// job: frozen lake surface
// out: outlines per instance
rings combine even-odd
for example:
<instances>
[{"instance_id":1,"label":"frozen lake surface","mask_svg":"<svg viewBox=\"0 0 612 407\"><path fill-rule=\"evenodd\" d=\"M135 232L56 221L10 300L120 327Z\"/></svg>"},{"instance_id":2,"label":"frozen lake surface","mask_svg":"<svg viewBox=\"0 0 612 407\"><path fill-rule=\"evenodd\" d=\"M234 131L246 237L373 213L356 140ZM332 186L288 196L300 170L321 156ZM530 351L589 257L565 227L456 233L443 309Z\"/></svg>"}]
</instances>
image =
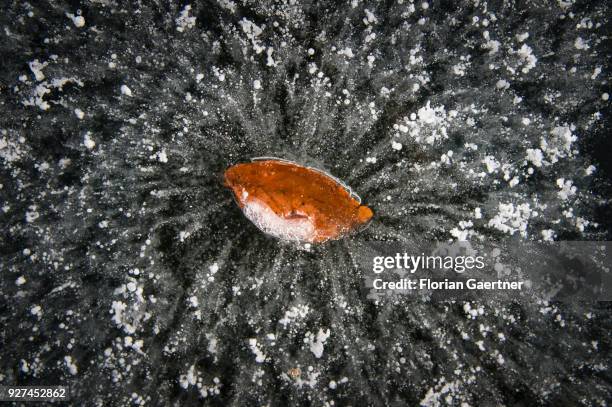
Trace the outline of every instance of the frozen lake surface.
<instances>
[{"instance_id":1,"label":"frozen lake surface","mask_svg":"<svg viewBox=\"0 0 612 407\"><path fill-rule=\"evenodd\" d=\"M0 384L71 384L75 405L466 405L604 405L612 399L610 364L612 321L609 304L597 303L372 301L367 295L353 252L360 242L379 240L402 242L430 240L611 240L610 178L610 12L606 3L565 0L533 2L525 9L508 2L463 1L314 3L307 1L128 2L93 0L80 8L67 1L4 2L0 11ZM346 239L306 249L265 236L245 218L222 182L223 171L232 164L261 156L281 157L326 171L349 185L376 214L369 228Z\"/></svg>"}]
</instances>

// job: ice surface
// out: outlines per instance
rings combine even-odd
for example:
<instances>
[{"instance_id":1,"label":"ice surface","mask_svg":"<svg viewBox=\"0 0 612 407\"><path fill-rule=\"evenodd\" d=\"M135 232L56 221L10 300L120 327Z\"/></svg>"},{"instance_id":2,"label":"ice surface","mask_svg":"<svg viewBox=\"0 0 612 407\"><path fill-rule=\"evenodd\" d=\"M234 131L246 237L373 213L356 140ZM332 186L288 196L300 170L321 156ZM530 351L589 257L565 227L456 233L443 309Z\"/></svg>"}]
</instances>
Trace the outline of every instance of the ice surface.
<instances>
[{"instance_id":1,"label":"ice surface","mask_svg":"<svg viewBox=\"0 0 612 407\"><path fill-rule=\"evenodd\" d=\"M5 2L0 13L0 248L0 385L70 383L76 405L602 405L612 399L609 376L610 305L596 304L409 302L403 299L371 301L363 289L362 271L355 264L355 248L364 241L481 240L611 240L609 133L609 5L605 2L552 1L548 2L421 1L371 2L250 2L138 2L94 1L77 3L61 1ZM278 156L328 171L349 184L377 214L368 229L351 237L306 249L270 239L243 217L220 177L228 166L259 156ZM249 209L260 227L287 233L288 227L256 203ZM311 225L304 219L290 233L308 237Z\"/></svg>"}]
</instances>

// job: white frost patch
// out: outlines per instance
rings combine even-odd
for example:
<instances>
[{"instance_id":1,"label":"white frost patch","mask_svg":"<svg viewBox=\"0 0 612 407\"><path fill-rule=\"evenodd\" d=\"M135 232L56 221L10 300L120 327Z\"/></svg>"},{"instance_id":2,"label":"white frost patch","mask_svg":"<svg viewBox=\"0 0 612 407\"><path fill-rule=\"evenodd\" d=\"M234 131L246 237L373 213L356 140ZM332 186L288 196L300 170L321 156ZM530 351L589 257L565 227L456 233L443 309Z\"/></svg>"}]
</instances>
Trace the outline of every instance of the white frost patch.
<instances>
[{"instance_id":1,"label":"white frost patch","mask_svg":"<svg viewBox=\"0 0 612 407\"><path fill-rule=\"evenodd\" d=\"M220 82L224 82L225 80L225 73L223 73L223 71L215 66L213 66L212 69L215 76Z\"/></svg>"},{"instance_id":2,"label":"white frost patch","mask_svg":"<svg viewBox=\"0 0 612 407\"><path fill-rule=\"evenodd\" d=\"M22 276L21 276L16 279L15 284L18 286L20 286L26 283L26 279Z\"/></svg>"},{"instance_id":3,"label":"white frost patch","mask_svg":"<svg viewBox=\"0 0 612 407\"><path fill-rule=\"evenodd\" d=\"M30 223L36 220L40 216L38 212L37 211L37 206L35 205L30 205L28 211L26 211L26 217L25 215L26 221L26 222Z\"/></svg>"},{"instance_id":4,"label":"white frost patch","mask_svg":"<svg viewBox=\"0 0 612 407\"><path fill-rule=\"evenodd\" d=\"M314 354L316 358L321 358L324 348L324 344L330 335L330 330L323 331L322 329L319 329L315 339L315 335L309 332L305 335L307 339L310 344L309 349Z\"/></svg>"},{"instance_id":5,"label":"white frost patch","mask_svg":"<svg viewBox=\"0 0 612 407\"><path fill-rule=\"evenodd\" d=\"M85 114L81 109L77 108L73 110L78 119L82 120L84 118Z\"/></svg>"},{"instance_id":6,"label":"white frost patch","mask_svg":"<svg viewBox=\"0 0 612 407\"><path fill-rule=\"evenodd\" d=\"M557 194L561 200L566 200L570 197L576 194L577 188L573 185L573 181L569 180L565 180L564 178L560 178L556 180L556 182L557 186L561 189Z\"/></svg>"},{"instance_id":7,"label":"white frost patch","mask_svg":"<svg viewBox=\"0 0 612 407\"><path fill-rule=\"evenodd\" d=\"M399 151L402 149L403 145L401 143L394 141L393 140L391 144L392 148L393 149Z\"/></svg>"},{"instance_id":8,"label":"white frost patch","mask_svg":"<svg viewBox=\"0 0 612 407\"><path fill-rule=\"evenodd\" d=\"M120 87L121 94L128 96L132 96L132 92L130 88L126 85L125 84Z\"/></svg>"},{"instance_id":9,"label":"white frost patch","mask_svg":"<svg viewBox=\"0 0 612 407\"><path fill-rule=\"evenodd\" d=\"M577 37L574 43L574 47L577 49L582 50L586 50L590 48L588 44L580 37Z\"/></svg>"},{"instance_id":10,"label":"white frost patch","mask_svg":"<svg viewBox=\"0 0 612 407\"><path fill-rule=\"evenodd\" d=\"M42 309L40 305L35 305L30 309L30 313L38 318L40 318L42 315Z\"/></svg>"},{"instance_id":11,"label":"white frost patch","mask_svg":"<svg viewBox=\"0 0 612 407\"><path fill-rule=\"evenodd\" d=\"M43 63L40 63L38 59L35 59L35 60L28 63L30 69L34 75L36 80L40 82L41 81L45 79L45 75L42 71L48 64L47 62Z\"/></svg>"},{"instance_id":12,"label":"white frost patch","mask_svg":"<svg viewBox=\"0 0 612 407\"><path fill-rule=\"evenodd\" d=\"M443 376L437 385L429 389L428 391L418 405L422 407L436 407L448 405L456 405L453 401L455 393L460 393L462 382L458 380L450 383L445 382L445 378Z\"/></svg>"},{"instance_id":13,"label":"white frost patch","mask_svg":"<svg viewBox=\"0 0 612 407\"><path fill-rule=\"evenodd\" d=\"M279 320L279 323L283 325L285 329L289 324L298 319L302 319L306 317L310 312L310 308L306 305L299 305L297 306L293 306L290 310L286 311L283 318Z\"/></svg>"},{"instance_id":14,"label":"white frost patch","mask_svg":"<svg viewBox=\"0 0 612 407\"><path fill-rule=\"evenodd\" d=\"M519 184L520 181L518 177L516 176L509 181L509 186L512 188Z\"/></svg>"},{"instance_id":15,"label":"white frost patch","mask_svg":"<svg viewBox=\"0 0 612 407\"><path fill-rule=\"evenodd\" d=\"M534 166L538 167L542 167L543 154L541 150L539 149L528 149L526 150L527 154L526 158L528 162L531 162Z\"/></svg>"},{"instance_id":16,"label":"white frost patch","mask_svg":"<svg viewBox=\"0 0 612 407\"><path fill-rule=\"evenodd\" d=\"M195 295L188 298L188 305L193 308L197 308L199 304L198 299Z\"/></svg>"},{"instance_id":17,"label":"white frost patch","mask_svg":"<svg viewBox=\"0 0 612 407\"><path fill-rule=\"evenodd\" d=\"M159 162L166 163L168 162L168 158L165 150L162 149L162 150L157 153L157 158Z\"/></svg>"},{"instance_id":18,"label":"white frost patch","mask_svg":"<svg viewBox=\"0 0 612 407\"><path fill-rule=\"evenodd\" d=\"M180 386L184 389L187 389L189 385L196 385L198 378L197 372L195 366L196 365L191 365L186 374L180 376L179 378L179 382Z\"/></svg>"},{"instance_id":19,"label":"white frost patch","mask_svg":"<svg viewBox=\"0 0 612 407\"><path fill-rule=\"evenodd\" d=\"M177 27L176 26L177 31L182 32L186 29L190 29L194 27L196 22L197 18L190 15L191 5L186 5L175 20Z\"/></svg>"},{"instance_id":20,"label":"white frost patch","mask_svg":"<svg viewBox=\"0 0 612 407\"><path fill-rule=\"evenodd\" d=\"M320 372L315 370L312 366L308 366L308 371L304 373L304 377L301 375L296 378L292 381L297 388L308 387L312 389L316 388L318 381L318 379L321 374ZM284 376L285 380L291 380L286 374Z\"/></svg>"},{"instance_id":21,"label":"white frost patch","mask_svg":"<svg viewBox=\"0 0 612 407\"><path fill-rule=\"evenodd\" d=\"M338 55L343 55L350 59L354 57L354 54L351 48L348 47L338 51Z\"/></svg>"},{"instance_id":22,"label":"white frost patch","mask_svg":"<svg viewBox=\"0 0 612 407\"><path fill-rule=\"evenodd\" d=\"M263 31L259 26L247 19L243 18L240 22L241 27L243 31L251 42L253 46L254 51L258 54L262 53L266 48L265 46L262 46L261 42L258 38ZM269 56L271 56L271 52L269 52Z\"/></svg>"},{"instance_id":23,"label":"white frost patch","mask_svg":"<svg viewBox=\"0 0 612 407\"><path fill-rule=\"evenodd\" d=\"M236 9L236 4L234 1L230 0L218 0L218 4L223 8L227 9L228 10L233 14L235 13Z\"/></svg>"},{"instance_id":24,"label":"white frost patch","mask_svg":"<svg viewBox=\"0 0 612 407\"><path fill-rule=\"evenodd\" d=\"M253 88L257 90L261 89L262 88L260 80L254 80L253 83Z\"/></svg>"},{"instance_id":25,"label":"white frost patch","mask_svg":"<svg viewBox=\"0 0 612 407\"><path fill-rule=\"evenodd\" d=\"M90 137L90 133L88 132L84 135L84 139L83 144L87 149L92 150L96 145L95 141Z\"/></svg>"},{"instance_id":26,"label":"white frost patch","mask_svg":"<svg viewBox=\"0 0 612 407\"><path fill-rule=\"evenodd\" d=\"M33 96L28 99L23 101L24 106L37 106L44 111L48 110L50 106L48 102L43 99L45 95L51 92L51 90L45 86L46 82L41 83L33 90L32 94Z\"/></svg>"},{"instance_id":27,"label":"white frost patch","mask_svg":"<svg viewBox=\"0 0 612 407\"><path fill-rule=\"evenodd\" d=\"M518 56L523 60L524 64L522 71L524 73L528 73L531 69L535 67L537 62L537 58L533 54L532 48L527 45L528 44L523 44L517 52Z\"/></svg>"},{"instance_id":28,"label":"white frost patch","mask_svg":"<svg viewBox=\"0 0 612 407\"><path fill-rule=\"evenodd\" d=\"M267 58L266 61L266 66L268 66L272 67L276 66L276 63L273 58L272 55L274 51L275 50L271 47L268 47L266 51Z\"/></svg>"},{"instance_id":29,"label":"white frost patch","mask_svg":"<svg viewBox=\"0 0 612 407\"><path fill-rule=\"evenodd\" d=\"M447 128L450 120L454 117L451 110L448 116L444 105L432 107L429 101L416 112L411 113L408 117L404 117L402 122L394 124L394 129L402 133L406 133L417 142L433 145L442 140L448 138Z\"/></svg>"},{"instance_id":30,"label":"white frost patch","mask_svg":"<svg viewBox=\"0 0 612 407\"><path fill-rule=\"evenodd\" d=\"M545 241L553 241L555 236L554 230L550 229L546 229L541 231L542 239Z\"/></svg>"},{"instance_id":31,"label":"white frost patch","mask_svg":"<svg viewBox=\"0 0 612 407\"><path fill-rule=\"evenodd\" d=\"M490 35L489 31L483 31L483 36L487 42L482 45L482 48L487 49L489 50L488 55L492 55L496 54L499 50L500 46L501 45L499 41L490 39Z\"/></svg>"},{"instance_id":32,"label":"white frost patch","mask_svg":"<svg viewBox=\"0 0 612 407\"><path fill-rule=\"evenodd\" d=\"M446 116L446 112L444 106L440 106L431 108L429 100L426 105L418 110L417 114L420 121L426 124L432 125L435 124L440 124L444 121Z\"/></svg>"},{"instance_id":33,"label":"white frost patch","mask_svg":"<svg viewBox=\"0 0 612 407\"><path fill-rule=\"evenodd\" d=\"M532 213L529 203L520 204L516 206L512 203L504 204L499 202L498 213L488 222L488 226L509 234L512 235L518 231L522 237L527 237L527 231L528 221L532 214Z\"/></svg>"},{"instance_id":34,"label":"white frost patch","mask_svg":"<svg viewBox=\"0 0 612 407\"><path fill-rule=\"evenodd\" d=\"M218 263L214 262L213 264L209 266L209 270L212 275L213 273L213 275L217 273L219 269Z\"/></svg>"},{"instance_id":35,"label":"white frost patch","mask_svg":"<svg viewBox=\"0 0 612 407\"><path fill-rule=\"evenodd\" d=\"M518 42L522 42L526 40L529 36L529 33L527 32L519 34L518 34L514 37L516 38Z\"/></svg>"},{"instance_id":36,"label":"white frost patch","mask_svg":"<svg viewBox=\"0 0 612 407\"><path fill-rule=\"evenodd\" d=\"M85 26L85 20L83 16L79 15L75 15L71 13L66 13L66 16L71 19L74 25L78 28L80 28Z\"/></svg>"},{"instance_id":37,"label":"white frost patch","mask_svg":"<svg viewBox=\"0 0 612 407\"><path fill-rule=\"evenodd\" d=\"M69 373L74 376L75 375L78 373L78 369L71 356L65 356L64 359L65 364L68 369Z\"/></svg>"},{"instance_id":38,"label":"white frost patch","mask_svg":"<svg viewBox=\"0 0 612 407\"><path fill-rule=\"evenodd\" d=\"M498 161L497 162L493 156L486 156L482 161L483 164L485 164L488 173L490 174L496 171L500 168L500 164Z\"/></svg>"},{"instance_id":39,"label":"white frost patch","mask_svg":"<svg viewBox=\"0 0 612 407\"><path fill-rule=\"evenodd\" d=\"M127 309L127 305L124 303L120 301L113 301L111 307L111 313L114 314L112 318L112 321L119 326L122 326L124 322L123 315L124 311Z\"/></svg>"},{"instance_id":40,"label":"white frost patch","mask_svg":"<svg viewBox=\"0 0 612 407\"><path fill-rule=\"evenodd\" d=\"M510 83L507 81L503 79L501 79L496 82L496 88L500 90L504 90L509 88L510 87Z\"/></svg>"},{"instance_id":41,"label":"white frost patch","mask_svg":"<svg viewBox=\"0 0 612 407\"><path fill-rule=\"evenodd\" d=\"M252 352L255 354L257 363L262 363L266 360L266 355L262 352L258 345L257 340L254 338L250 338L249 341L249 346Z\"/></svg>"},{"instance_id":42,"label":"white frost patch","mask_svg":"<svg viewBox=\"0 0 612 407\"><path fill-rule=\"evenodd\" d=\"M564 158L573 154L572 147L573 142L577 140L577 136L572 133L574 126L557 126L551 130L549 137L542 137L540 141L540 147L546 154L551 164L558 162L560 158Z\"/></svg>"},{"instance_id":43,"label":"white frost patch","mask_svg":"<svg viewBox=\"0 0 612 407\"><path fill-rule=\"evenodd\" d=\"M45 111L50 108L50 103L44 100L45 95L49 94L54 87L62 92L64 84L71 82L77 83L80 86L84 86L83 82L75 78L57 78L50 81L44 81L39 84L33 89L29 98L22 101L23 106L36 106ZM33 72L37 78L44 78L44 74L40 71L41 67L36 67L35 65ZM43 67L47 64L45 63Z\"/></svg>"},{"instance_id":44,"label":"white frost patch","mask_svg":"<svg viewBox=\"0 0 612 407\"><path fill-rule=\"evenodd\" d=\"M365 9L364 11L366 15L366 16L363 20L363 21L365 25L369 25L373 23L377 23L379 21L378 20L374 14L368 9Z\"/></svg>"},{"instance_id":45,"label":"white frost patch","mask_svg":"<svg viewBox=\"0 0 612 407\"><path fill-rule=\"evenodd\" d=\"M453 66L452 69L453 73L458 76L464 76L466 72L467 66L465 63L461 62Z\"/></svg>"},{"instance_id":46,"label":"white frost patch","mask_svg":"<svg viewBox=\"0 0 612 407\"><path fill-rule=\"evenodd\" d=\"M217 353L217 351L218 339L211 334L209 333L205 335L209 343L207 347L207 351L213 355Z\"/></svg>"}]
</instances>

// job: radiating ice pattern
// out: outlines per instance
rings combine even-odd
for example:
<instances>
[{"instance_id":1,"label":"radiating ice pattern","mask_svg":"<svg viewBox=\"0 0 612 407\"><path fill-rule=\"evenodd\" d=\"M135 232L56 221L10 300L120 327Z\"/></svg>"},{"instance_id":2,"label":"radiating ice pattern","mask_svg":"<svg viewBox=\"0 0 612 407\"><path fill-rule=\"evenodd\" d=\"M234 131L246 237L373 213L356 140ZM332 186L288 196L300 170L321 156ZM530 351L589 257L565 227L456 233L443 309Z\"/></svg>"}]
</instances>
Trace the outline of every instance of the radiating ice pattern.
<instances>
[{"instance_id":1,"label":"radiating ice pattern","mask_svg":"<svg viewBox=\"0 0 612 407\"><path fill-rule=\"evenodd\" d=\"M0 119L1 327L0 384L71 384L76 405L383 405L604 404L612 398L609 357L612 321L608 305L387 302L370 302L352 253L353 241L446 239L601 240L610 238L606 157L609 152L609 13L606 2L549 1L528 3L470 1L313 3L304 1L128 2L97 0L83 3L56 1L6 2L0 8ZM265 236L245 218L220 180L229 165L257 156L279 156L328 171L351 186L376 213L371 226L360 234L305 251Z\"/></svg>"}]
</instances>

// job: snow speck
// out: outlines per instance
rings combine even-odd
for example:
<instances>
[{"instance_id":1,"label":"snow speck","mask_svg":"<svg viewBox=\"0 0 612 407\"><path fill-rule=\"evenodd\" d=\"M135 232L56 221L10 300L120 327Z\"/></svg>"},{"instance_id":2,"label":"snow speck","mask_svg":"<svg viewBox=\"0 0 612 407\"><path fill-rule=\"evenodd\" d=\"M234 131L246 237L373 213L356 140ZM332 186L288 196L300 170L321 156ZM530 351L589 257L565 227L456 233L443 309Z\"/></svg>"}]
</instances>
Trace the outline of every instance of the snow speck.
<instances>
[{"instance_id":1,"label":"snow speck","mask_svg":"<svg viewBox=\"0 0 612 407\"><path fill-rule=\"evenodd\" d=\"M46 67L48 63L40 63L38 59L35 59L35 60L28 63L30 69L34 75L37 81L41 81L46 78L45 77L44 72L43 74L42 69Z\"/></svg>"},{"instance_id":2,"label":"snow speck","mask_svg":"<svg viewBox=\"0 0 612 407\"><path fill-rule=\"evenodd\" d=\"M518 34L515 36L518 42L522 42L526 40L529 36L529 33L527 32L519 34Z\"/></svg>"},{"instance_id":3,"label":"snow speck","mask_svg":"<svg viewBox=\"0 0 612 407\"><path fill-rule=\"evenodd\" d=\"M566 200L570 197L576 194L577 188L573 185L573 181L569 180L565 180L564 178L560 178L556 180L557 186L561 189L558 191L558 195L561 200Z\"/></svg>"},{"instance_id":4,"label":"snow speck","mask_svg":"<svg viewBox=\"0 0 612 407\"><path fill-rule=\"evenodd\" d=\"M255 338L251 338L250 340L249 338L249 347L256 357L255 361L258 363L262 363L266 360L266 355L262 352L258 345L257 341Z\"/></svg>"},{"instance_id":5,"label":"snow speck","mask_svg":"<svg viewBox=\"0 0 612 407\"><path fill-rule=\"evenodd\" d=\"M316 358L321 358L324 349L324 345L325 341L329 338L330 334L330 330L323 331L322 329L319 329L315 339L314 335L310 334L310 351L314 354Z\"/></svg>"},{"instance_id":6,"label":"snow speck","mask_svg":"<svg viewBox=\"0 0 612 407\"><path fill-rule=\"evenodd\" d=\"M347 47L337 52L339 55L343 55L350 59L354 57L354 53L353 53L352 49Z\"/></svg>"},{"instance_id":7,"label":"snow speck","mask_svg":"<svg viewBox=\"0 0 612 407\"><path fill-rule=\"evenodd\" d=\"M68 369L69 373L74 376L75 375L78 373L78 369L71 356L65 356L64 359L65 364Z\"/></svg>"},{"instance_id":8,"label":"snow speck","mask_svg":"<svg viewBox=\"0 0 612 407\"><path fill-rule=\"evenodd\" d=\"M394 141L393 140L391 144L393 149L399 151L402 149L403 145L401 143Z\"/></svg>"},{"instance_id":9,"label":"snow speck","mask_svg":"<svg viewBox=\"0 0 612 407\"><path fill-rule=\"evenodd\" d=\"M78 28L84 27L85 25L85 20L83 16L79 15L75 15L70 13L66 13L66 16L71 19L74 25Z\"/></svg>"},{"instance_id":10,"label":"snow speck","mask_svg":"<svg viewBox=\"0 0 612 407\"><path fill-rule=\"evenodd\" d=\"M255 80L254 79L253 84L254 89L258 90L262 88L261 85L261 84L260 80Z\"/></svg>"},{"instance_id":11,"label":"snow speck","mask_svg":"<svg viewBox=\"0 0 612 407\"><path fill-rule=\"evenodd\" d=\"M21 276L16 279L15 284L18 286L20 286L26 283L26 279L22 276Z\"/></svg>"},{"instance_id":12,"label":"snow speck","mask_svg":"<svg viewBox=\"0 0 612 407\"><path fill-rule=\"evenodd\" d=\"M500 166L499 162L497 162L493 156L486 156L482 161L483 164L485 164L488 173L490 174L496 171Z\"/></svg>"},{"instance_id":13,"label":"snow speck","mask_svg":"<svg viewBox=\"0 0 612 407\"><path fill-rule=\"evenodd\" d=\"M545 241L553 241L555 235L554 230L550 229L546 229L541 231L542 239Z\"/></svg>"},{"instance_id":14,"label":"snow speck","mask_svg":"<svg viewBox=\"0 0 612 407\"><path fill-rule=\"evenodd\" d=\"M83 143L86 148L90 150L92 150L96 145L95 141L90 137L90 133L89 132L85 134Z\"/></svg>"},{"instance_id":15,"label":"snow speck","mask_svg":"<svg viewBox=\"0 0 612 407\"><path fill-rule=\"evenodd\" d=\"M197 308L199 303L198 300L198 299L195 295L188 298L188 302L189 306L194 307L192 308Z\"/></svg>"},{"instance_id":16,"label":"snow speck","mask_svg":"<svg viewBox=\"0 0 612 407\"><path fill-rule=\"evenodd\" d=\"M179 383L182 388L186 389L191 385L196 385L198 380L198 376L197 371L195 367L195 365L191 365L186 374L179 377Z\"/></svg>"},{"instance_id":17,"label":"snow speck","mask_svg":"<svg viewBox=\"0 0 612 407\"><path fill-rule=\"evenodd\" d=\"M503 79L499 79L496 84L496 88L502 90L508 89L510 87L510 83L507 81Z\"/></svg>"},{"instance_id":18,"label":"snow speck","mask_svg":"<svg viewBox=\"0 0 612 407\"><path fill-rule=\"evenodd\" d=\"M184 30L186 29L194 28L197 18L190 15L191 5L186 5L184 7L175 21L177 25L176 30L180 32L186 31Z\"/></svg>"},{"instance_id":19,"label":"snow speck","mask_svg":"<svg viewBox=\"0 0 612 407\"><path fill-rule=\"evenodd\" d=\"M586 50L590 48L588 44L580 37L577 37L574 43L574 47L577 49L582 50Z\"/></svg>"},{"instance_id":20,"label":"snow speck","mask_svg":"<svg viewBox=\"0 0 612 407\"><path fill-rule=\"evenodd\" d=\"M609 94L607 93L603 93L601 97L602 99L602 100L606 101L609 100Z\"/></svg>"},{"instance_id":21,"label":"snow speck","mask_svg":"<svg viewBox=\"0 0 612 407\"><path fill-rule=\"evenodd\" d=\"M77 108L73 110L78 119L82 120L83 119L85 114L84 113L81 109Z\"/></svg>"},{"instance_id":22,"label":"snow speck","mask_svg":"<svg viewBox=\"0 0 612 407\"><path fill-rule=\"evenodd\" d=\"M539 149L527 149L526 151L527 155L526 159L530 162L535 166L537 167L541 167L542 166L543 154L541 150Z\"/></svg>"},{"instance_id":23,"label":"snow speck","mask_svg":"<svg viewBox=\"0 0 612 407\"><path fill-rule=\"evenodd\" d=\"M498 213L488 222L488 226L508 234L513 235L518 231L522 237L526 237L528 222L532 215L532 211L530 207L529 203L525 203L516 205L510 202L506 204L500 202L498 206Z\"/></svg>"},{"instance_id":24,"label":"snow speck","mask_svg":"<svg viewBox=\"0 0 612 407\"><path fill-rule=\"evenodd\" d=\"M39 318L42 316L42 309L40 305L36 305L32 307L31 306L30 313L33 315Z\"/></svg>"},{"instance_id":25,"label":"snow speck","mask_svg":"<svg viewBox=\"0 0 612 407\"><path fill-rule=\"evenodd\" d=\"M596 170L596 167L593 165L591 165L585 169L585 173L588 177L588 175L592 175Z\"/></svg>"},{"instance_id":26,"label":"snow speck","mask_svg":"<svg viewBox=\"0 0 612 407\"><path fill-rule=\"evenodd\" d=\"M125 84L120 87L121 94L128 96L132 96L132 92L130 88L126 85Z\"/></svg>"},{"instance_id":27,"label":"snow speck","mask_svg":"<svg viewBox=\"0 0 612 407\"><path fill-rule=\"evenodd\" d=\"M537 58L533 54L532 48L527 45L528 44L523 44L517 52L519 56L524 62L525 64L522 70L523 73L528 73L531 69L535 67L537 62Z\"/></svg>"},{"instance_id":28,"label":"snow speck","mask_svg":"<svg viewBox=\"0 0 612 407\"><path fill-rule=\"evenodd\" d=\"M37 206L35 205L30 205L28 211L26 211L26 222L30 223L35 221L35 220L39 218L40 215L39 214L37 211Z\"/></svg>"}]
</instances>

